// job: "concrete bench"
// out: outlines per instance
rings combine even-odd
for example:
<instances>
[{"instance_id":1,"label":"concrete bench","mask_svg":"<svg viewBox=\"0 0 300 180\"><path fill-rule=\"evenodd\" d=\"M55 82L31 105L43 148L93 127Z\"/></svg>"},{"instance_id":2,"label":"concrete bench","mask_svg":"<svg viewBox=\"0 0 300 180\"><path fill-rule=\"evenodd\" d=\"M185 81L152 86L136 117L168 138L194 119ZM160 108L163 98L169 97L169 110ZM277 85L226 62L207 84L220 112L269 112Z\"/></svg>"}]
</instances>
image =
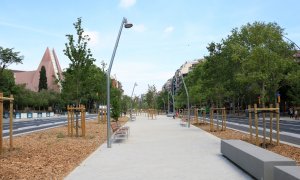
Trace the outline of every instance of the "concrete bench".
<instances>
[{"instance_id":1,"label":"concrete bench","mask_svg":"<svg viewBox=\"0 0 300 180\"><path fill-rule=\"evenodd\" d=\"M298 166L275 166L274 171L274 180L300 180L300 167Z\"/></svg>"},{"instance_id":2,"label":"concrete bench","mask_svg":"<svg viewBox=\"0 0 300 180\"><path fill-rule=\"evenodd\" d=\"M295 161L267 150L261 148L243 141L239 140L221 140L221 153L226 157L257 179L262 180L260 179L267 180L274 180L273 176L274 166L295 166L296 162Z\"/></svg>"}]
</instances>

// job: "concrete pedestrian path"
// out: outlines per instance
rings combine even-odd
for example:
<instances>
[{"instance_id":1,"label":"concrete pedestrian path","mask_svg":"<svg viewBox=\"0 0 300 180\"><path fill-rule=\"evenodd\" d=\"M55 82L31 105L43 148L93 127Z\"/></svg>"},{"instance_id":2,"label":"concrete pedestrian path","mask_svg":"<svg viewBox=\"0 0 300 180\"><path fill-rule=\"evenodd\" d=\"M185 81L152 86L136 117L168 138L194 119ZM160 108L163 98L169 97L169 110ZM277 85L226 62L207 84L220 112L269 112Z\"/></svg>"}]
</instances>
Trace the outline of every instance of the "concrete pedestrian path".
<instances>
[{"instance_id":1,"label":"concrete pedestrian path","mask_svg":"<svg viewBox=\"0 0 300 180\"><path fill-rule=\"evenodd\" d=\"M93 153L72 172L65 178L71 180L81 179L122 180L172 180L176 179L180 180L221 179L232 180L253 179L221 155L220 150L220 139L196 127L192 126L189 128L181 126L178 119L174 120L165 116L157 116L157 120L148 120L148 118L143 116L137 116L137 120L127 123L131 130L129 139L122 142L116 142L112 144L112 148L107 148L106 143L101 146Z\"/></svg>"}]
</instances>

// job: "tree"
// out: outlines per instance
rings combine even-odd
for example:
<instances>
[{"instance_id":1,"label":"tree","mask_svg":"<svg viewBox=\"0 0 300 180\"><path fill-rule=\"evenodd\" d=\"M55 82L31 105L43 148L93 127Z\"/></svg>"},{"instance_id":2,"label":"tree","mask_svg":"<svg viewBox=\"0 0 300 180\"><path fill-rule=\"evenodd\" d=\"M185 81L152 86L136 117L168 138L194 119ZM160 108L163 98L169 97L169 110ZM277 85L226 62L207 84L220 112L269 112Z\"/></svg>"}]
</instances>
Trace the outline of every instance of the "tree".
<instances>
[{"instance_id":1,"label":"tree","mask_svg":"<svg viewBox=\"0 0 300 180\"><path fill-rule=\"evenodd\" d=\"M73 35L68 34L66 36L69 42L64 44L66 48L63 53L68 57L71 62L68 69L64 73L65 78L62 84L63 88L63 92L69 99L75 101L78 105L84 98L84 91L90 87L85 84L84 83L88 77L87 72L89 72L95 60L92 56L91 51L87 46L88 42L90 39L88 35L84 35L84 31L81 25L82 23L81 18L78 18L76 23L73 24L76 31L77 39L75 39Z\"/></svg>"},{"instance_id":2,"label":"tree","mask_svg":"<svg viewBox=\"0 0 300 180\"><path fill-rule=\"evenodd\" d=\"M254 22L256 23L246 25L242 27L237 37L239 41L241 46L248 50L244 56L245 58L242 62L241 66L243 71L241 71L237 74L241 82L245 82L246 80L249 87L259 87L252 90L257 89L263 103L267 102L271 103L275 101L275 94L283 84L282 83L290 69L292 64L294 51L293 45L283 40L284 30L280 26L275 23L270 23Z\"/></svg>"},{"instance_id":3,"label":"tree","mask_svg":"<svg viewBox=\"0 0 300 180\"><path fill-rule=\"evenodd\" d=\"M22 63L23 57L23 56L18 55L21 53L19 52L13 52L14 48L4 48L0 46L0 77L1 77L3 70L7 68L10 65L14 63L19 64L17 63Z\"/></svg>"},{"instance_id":4,"label":"tree","mask_svg":"<svg viewBox=\"0 0 300 180\"><path fill-rule=\"evenodd\" d=\"M300 80L299 82L300 76L300 65L295 65L296 68L297 66L297 70L290 72L287 77L288 84L290 85L290 89L288 91L287 95L291 98L291 102L295 105L300 105Z\"/></svg>"},{"instance_id":5,"label":"tree","mask_svg":"<svg viewBox=\"0 0 300 180\"><path fill-rule=\"evenodd\" d=\"M280 26L275 23L253 22L255 23L244 25L240 29L234 28L228 36L219 43L212 42L207 47L209 54L202 63L198 64L196 68L186 76L186 81L190 94L193 103L197 105L197 101L206 101L207 104L215 104L221 106L232 103L239 107L242 105L257 103L257 97L260 96L262 103L273 103L276 99L275 94L280 91L282 87L290 87L288 96L296 102L299 92L299 76L297 72L300 68L293 59L293 55L296 51L292 43L283 40L284 31ZM179 89L176 99L176 105L182 106L184 103L183 92Z\"/></svg>"},{"instance_id":6,"label":"tree","mask_svg":"<svg viewBox=\"0 0 300 180\"><path fill-rule=\"evenodd\" d=\"M38 90L39 92L43 89L47 90L48 89L47 86L47 81L46 70L44 66L42 66L40 71L39 86L39 90Z\"/></svg>"},{"instance_id":7,"label":"tree","mask_svg":"<svg viewBox=\"0 0 300 180\"><path fill-rule=\"evenodd\" d=\"M156 100L155 100L157 92L156 89L155 85L150 86L149 84L148 86L148 90L146 94L146 101L149 109L150 108L156 108Z\"/></svg>"},{"instance_id":8,"label":"tree","mask_svg":"<svg viewBox=\"0 0 300 180\"><path fill-rule=\"evenodd\" d=\"M112 110L111 117L116 121L118 121L119 116L120 118L121 110L121 92L120 90L116 88L112 88L111 91L111 106Z\"/></svg>"},{"instance_id":9,"label":"tree","mask_svg":"<svg viewBox=\"0 0 300 180\"><path fill-rule=\"evenodd\" d=\"M164 91L160 91L157 96L157 104L158 108L162 110L166 110L167 109L168 93L166 90L162 90Z\"/></svg>"},{"instance_id":10,"label":"tree","mask_svg":"<svg viewBox=\"0 0 300 180\"><path fill-rule=\"evenodd\" d=\"M130 110L131 98L129 96L125 95L123 95L121 101L121 111L126 113L128 110L129 108Z\"/></svg>"},{"instance_id":11,"label":"tree","mask_svg":"<svg viewBox=\"0 0 300 180\"><path fill-rule=\"evenodd\" d=\"M5 70L7 69L3 70L0 81L0 92L3 92L4 94L4 96L9 96L9 95L14 93L15 85L15 81L13 73L9 70Z\"/></svg>"},{"instance_id":12,"label":"tree","mask_svg":"<svg viewBox=\"0 0 300 180\"><path fill-rule=\"evenodd\" d=\"M11 48L4 48L0 46L0 91L1 91L5 94L3 95L8 95L12 93L15 85L13 74L11 71L5 69L8 67L8 66L14 63L22 63L23 58L24 57L19 55L19 52L14 52L13 50L15 49Z\"/></svg>"}]
</instances>

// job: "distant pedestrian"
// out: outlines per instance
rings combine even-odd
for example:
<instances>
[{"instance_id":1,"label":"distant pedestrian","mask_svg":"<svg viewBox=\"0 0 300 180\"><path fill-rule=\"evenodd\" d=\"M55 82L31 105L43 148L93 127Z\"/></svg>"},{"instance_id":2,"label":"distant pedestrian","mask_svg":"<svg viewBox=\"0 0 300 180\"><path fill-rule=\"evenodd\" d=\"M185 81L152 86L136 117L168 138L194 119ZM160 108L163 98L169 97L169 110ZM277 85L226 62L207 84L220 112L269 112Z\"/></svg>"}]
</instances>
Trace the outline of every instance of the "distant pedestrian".
<instances>
[{"instance_id":1,"label":"distant pedestrian","mask_svg":"<svg viewBox=\"0 0 300 180\"><path fill-rule=\"evenodd\" d=\"M293 118L293 108L291 107L290 106L289 111L290 118Z\"/></svg>"},{"instance_id":2,"label":"distant pedestrian","mask_svg":"<svg viewBox=\"0 0 300 180\"><path fill-rule=\"evenodd\" d=\"M298 118L298 111L299 110L295 109L294 114L295 120L299 119Z\"/></svg>"}]
</instances>

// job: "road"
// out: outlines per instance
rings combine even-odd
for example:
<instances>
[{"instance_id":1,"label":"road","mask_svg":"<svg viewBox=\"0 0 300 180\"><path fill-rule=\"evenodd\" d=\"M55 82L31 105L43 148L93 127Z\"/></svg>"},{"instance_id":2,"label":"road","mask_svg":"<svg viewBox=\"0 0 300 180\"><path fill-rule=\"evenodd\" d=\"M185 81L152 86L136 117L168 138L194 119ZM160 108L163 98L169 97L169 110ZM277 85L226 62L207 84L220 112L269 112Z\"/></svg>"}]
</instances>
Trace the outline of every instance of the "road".
<instances>
[{"instance_id":1,"label":"road","mask_svg":"<svg viewBox=\"0 0 300 180\"><path fill-rule=\"evenodd\" d=\"M42 130L55 127L62 126L66 124L67 124L67 117L65 116L61 116L63 117L45 118L41 118L29 120L19 121L21 120L15 121L14 119L13 128L13 135L18 135ZM3 137L5 137L9 136L9 124L8 120L5 120L3 124ZM91 115L86 115L86 120L89 120L94 119L98 116L95 114L89 114Z\"/></svg>"},{"instance_id":2,"label":"road","mask_svg":"<svg viewBox=\"0 0 300 180\"><path fill-rule=\"evenodd\" d=\"M300 146L300 120L291 120L288 118L282 117L279 124L280 126L280 141L284 141L293 144ZM235 129L249 133L249 122L248 117L242 116L238 116L228 115L227 118L227 127ZM262 131L263 126L263 122L261 116L258 121L259 131L259 135L263 135L263 129ZM269 133L270 121L269 117L266 117L266 127L267 131L266 132L266 136L269 137ZM275 141L276 137L276 120L277 119L273 118L273 138ZM252 118L252 125L253 133L255 133L255 129L254 124L255 126L254 118ZM209 121L209 117L207 115L207 121ZM218 117L219 121L222 117ZM216 119L214 123L217 123ZM215 119L217 118L215 115ZM220 124L221 126L221 122L219 122Z\"/></svg>"},{"instance_id":3,"label":"road","mask_svg":"<svg viewBox=\"0 0 300 180\"><path fill-rule=\"evenodd\" d=\"M14 122L13 129L13 134L16 135L27 133L60 126L67 124L67 117L63 116L63 117L50 118L46 118L20 121L20 120ZM280 123L280 140L300 146L300 120L297 121L293 120L288 120L288 118L281 118ZM244 116L237 116L227 115L227 127L239 130L246 132L249 132L248 118ZM3 124L3 137L9 136L9 124L7 119ZM276 140L276 121L274 118L273 123L273 139ZM258 122L259 126L259 134L262 135L262 129L263 125L261 117ZM91 115L86 115L86 120L95 119L97 115L92 113ZM266 118L266 126L269 130L270 123L268 118ZM269 136L268 130L266 133L267 137ZM210 119L207 115L207 121ZM255 129L253 125L253 134ZM253 124L254 126L254 119ZM215 122L216 124L216 119Z\"/></svg>"}]
</instances>

